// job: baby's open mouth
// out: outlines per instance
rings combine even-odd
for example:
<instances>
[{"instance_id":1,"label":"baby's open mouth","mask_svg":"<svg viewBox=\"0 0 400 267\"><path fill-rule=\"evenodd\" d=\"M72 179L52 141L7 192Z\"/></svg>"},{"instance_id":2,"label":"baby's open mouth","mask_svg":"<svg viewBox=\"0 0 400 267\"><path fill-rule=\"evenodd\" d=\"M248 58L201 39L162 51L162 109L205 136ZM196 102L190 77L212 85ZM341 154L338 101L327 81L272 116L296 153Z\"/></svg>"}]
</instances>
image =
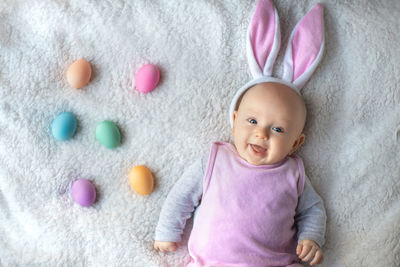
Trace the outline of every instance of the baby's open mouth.
<instances>
[{"instance_id":1,"label":"baby's open mouth","mask_svg":"<svg viewBox=\"0 0 400 267\"><path fill-rule=\"evenodd\" d=\"M250 144L251 149L252 149L255 154L263 154L268 150L265 148L254 144Z\"/></svg>"}]
</instances>

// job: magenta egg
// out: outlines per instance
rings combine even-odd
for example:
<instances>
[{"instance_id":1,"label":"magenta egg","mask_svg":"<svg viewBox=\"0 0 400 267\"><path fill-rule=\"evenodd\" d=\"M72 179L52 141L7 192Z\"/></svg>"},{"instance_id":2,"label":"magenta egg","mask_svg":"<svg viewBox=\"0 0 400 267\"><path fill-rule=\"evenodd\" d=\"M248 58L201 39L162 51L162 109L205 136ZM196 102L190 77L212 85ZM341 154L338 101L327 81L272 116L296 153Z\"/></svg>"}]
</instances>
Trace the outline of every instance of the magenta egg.
<instances>
[{"instance_id":1,"label":"magenta egg","mask_svg":"<svg viewBox=\"0 0 400 267\"><path fill-rule=\"evenodd\" d=\"M89 180L85 179L77 179L72 185L71 194L75 202L82 206L89 206L91 205L95 202L96 198L96 191L95 187Z\"/></svg>"},{"instance_id":2,"label":"magenta egg","mask_svg":"<svg viewBox=\"0 0 400 267\"><path fill-rule=\"evenodd\" d=\"M135 85L136 89L140 92L147 93L153 90L158 84L160 77L160 72L158 68L158 67L152 64L147 64L143 66L142 66L137 72L135 76Z\"/></svg>"}]
</instances>

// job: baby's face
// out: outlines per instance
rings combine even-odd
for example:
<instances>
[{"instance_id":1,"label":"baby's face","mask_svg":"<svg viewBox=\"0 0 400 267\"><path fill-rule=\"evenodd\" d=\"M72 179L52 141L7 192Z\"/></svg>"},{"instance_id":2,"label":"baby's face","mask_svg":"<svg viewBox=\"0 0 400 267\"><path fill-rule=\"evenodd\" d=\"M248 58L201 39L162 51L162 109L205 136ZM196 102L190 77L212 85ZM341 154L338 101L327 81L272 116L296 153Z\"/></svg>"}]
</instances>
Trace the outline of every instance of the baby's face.
<instances>
[{"instance_id":1,"label":"baby's face","mask_svg":"<svg viewBox=\"0 0 400 267\"><path fill-rule=\"evenodd\" d=\"M274 164L279 162L299 148L304 141L305 137L302 133L306 117L306 111L304 103L300 96L291 88L281 84L275 83L262 83L252 87L246 91L241 101L238 109L233 113L233 126L232 131L235 146L240 156L249 163L255 165L265 165Z\"/></svg>"}]
</instances>

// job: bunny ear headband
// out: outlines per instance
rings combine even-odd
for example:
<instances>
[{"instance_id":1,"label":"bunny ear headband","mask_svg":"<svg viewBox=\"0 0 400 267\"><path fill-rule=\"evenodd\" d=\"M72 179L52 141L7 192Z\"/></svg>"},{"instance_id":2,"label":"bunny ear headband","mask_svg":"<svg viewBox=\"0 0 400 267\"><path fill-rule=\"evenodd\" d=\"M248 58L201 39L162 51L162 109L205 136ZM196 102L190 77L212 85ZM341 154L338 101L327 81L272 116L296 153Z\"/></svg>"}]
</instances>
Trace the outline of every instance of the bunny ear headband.
<instances>
[{"instance_id":1,"label":"bunny ear headband","mask_svg":"<svg viewBox=\"0 0 400 267\"><path fill-rule=\"evenodd\" d=\"M300 94L300 91L309 79L316 68L322 57L324 46L324 37L323 8L321 4L317 4L298 22L290 36L284 58L284 63L283 78L272 77L272 69L280 48L280 30L278 13L271 0L259 0L247 33L247 57L249 66L253 79L238 90L233 99L230 106L230 123L232 128L233 120L232 116L241 95L249 88L257 84L265 82L274 82L283 84L291 88Z\"/></svg>"}]
</instances>

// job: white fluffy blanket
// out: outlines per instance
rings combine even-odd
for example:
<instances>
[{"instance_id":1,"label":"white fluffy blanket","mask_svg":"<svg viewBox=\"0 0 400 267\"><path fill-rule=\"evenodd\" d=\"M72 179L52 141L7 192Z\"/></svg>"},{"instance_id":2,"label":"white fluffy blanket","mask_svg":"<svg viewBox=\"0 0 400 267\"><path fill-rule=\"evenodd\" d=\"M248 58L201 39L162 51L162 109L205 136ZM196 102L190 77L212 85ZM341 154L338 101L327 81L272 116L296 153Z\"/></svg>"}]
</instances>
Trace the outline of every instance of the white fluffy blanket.
<instances>
[{"instance_id":1,"label":"white fluffy blanket","mask_svg":"<svg viewBox=\"0 0 400 267\"><path fill-rule=\"evenodd\" d=\"M125 1L3 0L0 4L0 266L179 266L188 259L186 245L191 223L186 227L184 240L176 253L165 254L153 251L153 234L162 205L170 189L188 165L208 150L211 141L231 141L228 114L229 104L236 90L250 79L245 53L245 34L257 2L253 1ZM309 114L305 132L307 139L300 153L304 160L307 172L316 190L324 199L328 216L324 266L399 266L400 258L400 163L400 68L399 1L325 1L326 52L320 66L303 91ZM283 50L293 26L315 4L314 0L302 1L274 0L281 19ZM133 75L144 63L154 63L160 67L162 77L159 86L150 94L141 94L133 89ZM146 164L154 174L156 185L153 193L146 197L136 194L129 185L128 174L131 166ZM61 111L70 111L77 115L78 129L73 139L66 142L55 141L50 132L50 123ZM93 66L92 81L82 90L72 89L66 82L65 73L68 65L79 58L86 58ZM98 199L92 207L83 208L73 202L70 192L71 182L80 177L92 180L97 189ZM104 148L95 140L95 126L105 119L114 121L122 131L122 145L114 151ZM277 59L279 75L282 54Z\"/></svg>"}]
</instances>

